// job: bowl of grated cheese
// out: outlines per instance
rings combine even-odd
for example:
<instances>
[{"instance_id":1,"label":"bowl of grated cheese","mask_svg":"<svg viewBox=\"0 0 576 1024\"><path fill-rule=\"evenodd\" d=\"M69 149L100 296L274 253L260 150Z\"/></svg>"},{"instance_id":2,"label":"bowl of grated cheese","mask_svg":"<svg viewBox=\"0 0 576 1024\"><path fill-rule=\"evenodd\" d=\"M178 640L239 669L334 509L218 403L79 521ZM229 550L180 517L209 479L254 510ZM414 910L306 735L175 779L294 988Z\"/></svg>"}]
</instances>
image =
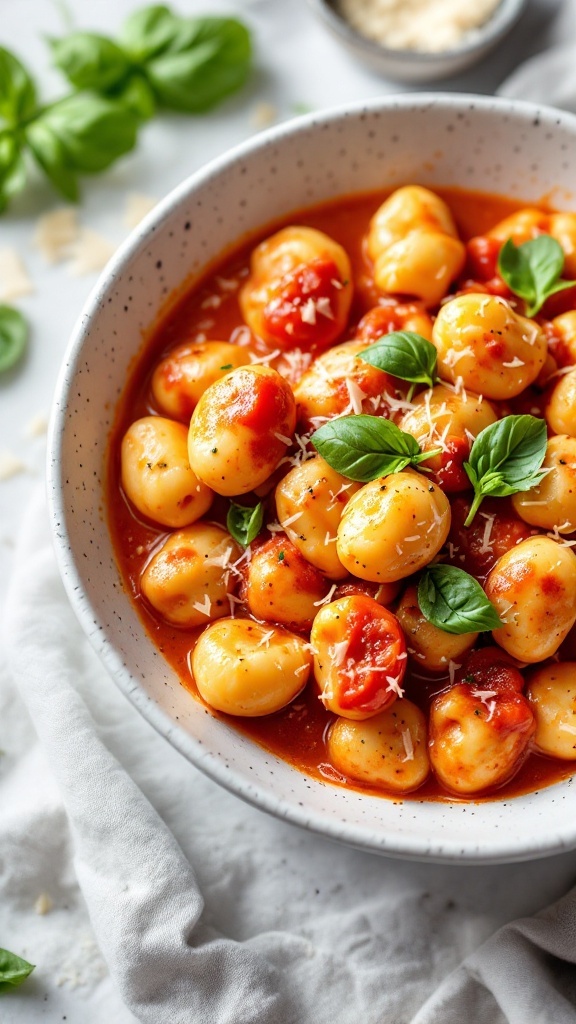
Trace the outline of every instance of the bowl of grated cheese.
<instances>
[{"instance_id":1,"label":"bowl of grated cheese","mask_svg":"<svg viewBox=\"0 0 576 1024\"><path fill-rule=\"evenodd\" d=\"M465 70L481 60L512 30L526 6L526 0L308 0L329 30L354 58L384 77L403 82L428 82L448 78Z\"/></svg>"}]
</instances>

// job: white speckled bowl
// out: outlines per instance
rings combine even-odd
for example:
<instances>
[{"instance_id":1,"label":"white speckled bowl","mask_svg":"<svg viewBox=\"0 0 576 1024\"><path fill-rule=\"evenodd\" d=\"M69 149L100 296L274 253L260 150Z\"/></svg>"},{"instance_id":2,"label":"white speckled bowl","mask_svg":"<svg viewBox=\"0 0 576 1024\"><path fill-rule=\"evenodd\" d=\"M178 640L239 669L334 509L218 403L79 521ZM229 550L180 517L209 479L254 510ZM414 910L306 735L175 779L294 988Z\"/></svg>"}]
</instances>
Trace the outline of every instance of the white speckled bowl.
<instances>
[{"instance_id":1,"label":"white speckled bowl","mask_svg":"<svg viewBox=\"0 0 576 1024\"><path fill-rule=\"evenodd\" d=\"M337 0L308 0L309 4L322 20L328 29L353 58L385 78L408 83L426 83L449 78L468 69L478 63L496 47L513 28L527 5L527 0L501 0L494 12L481 27L468 35L459 46L452 49L428 52L424 51L391 49L358 33L340 12Z\"/></svg>"},{"instance_id":2,"label":"white speckled bowl","mask_svg":"<svg viewBox=\"0 0 576 1024\"><path fill-rule=\"evenodd\" d=\"M464 186L535 201L545 196L560 208L576 208L576 117L517 103L472 97L425 95L389 98L348 109L301 118L259 136L192 176L159 205L113 258L79 318L61 373L50 430L49 490L57 556L68 594L82 625L107 668L129 700L183 755L215 780L258 807L325 836L380 853L441 861L490 862L529 859L576 847L576 785L565 782L524 797L481 803L400 802L358 793L307 777L208 714L182 687L149 638L120 580L103 512L106 445L116 406L146 329L171 292L241 236L301 208L340 195L409 183Z\"/></svg>"}]
</instances>

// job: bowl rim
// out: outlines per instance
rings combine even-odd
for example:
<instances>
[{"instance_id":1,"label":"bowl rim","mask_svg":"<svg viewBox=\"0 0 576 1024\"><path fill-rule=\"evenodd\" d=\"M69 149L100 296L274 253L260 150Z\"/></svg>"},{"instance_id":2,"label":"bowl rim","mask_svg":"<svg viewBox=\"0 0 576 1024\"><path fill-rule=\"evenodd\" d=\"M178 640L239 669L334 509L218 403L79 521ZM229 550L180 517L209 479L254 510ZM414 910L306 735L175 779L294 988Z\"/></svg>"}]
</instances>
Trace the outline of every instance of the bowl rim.
<instances>
[{"instance_id":1,"label":"bowl rim","mask_svg":"<svg viewBox=\"0 0 576 1024\"><path fill-rule=\"evenodd\" d=\"M336 8L334 0L308 0L309 4L330 27L339 36L347 43L362 49L376 60L386 58L392 63L409 62L423 67L436 65L452 59L471 58L484 49L488 43L495 44L508 32L527 6L527 0L502 0L485 22L473 31L471 39L462 45L438 51L424 51L412 49L399 49L386 46L369 37L362 35Z\"/></svg>"},{"instance_id":2,"label":"bowl rim","mask_svg":"<svg viewBox=\"0 0 576 1024\"><path fill-rule=\"evenodd\" d=\"M536 118L557 127L565 122L572 127L576 142L576 115L530 102L460 93L415 92L389 95L323 110L295 118L253 136L199 168L168 193L121 244L101 274L83 306L69 340L57 379L47 435L47 484L49 516L56 561L70 604L90 644L124 696L165 739L213 781L258 809L319 835L366 851L404 859L468 865L518 862L558 854L576 847L576 821L568 832L547 835L523 845L521 851L514 836L488 834L482 848L462 848L462 843L445 837L400 835L376 837L371 826L323 817L316 821L304 807L280 797L256 781L248 783L184 729L177 729L168 714L140 687L136 688L120 654L108 639L83 584L69 541L63 483L65 472L62 457L67 405L88 327L125 266L185 197L225 172L227 168L273 142L317 126L387 110L424 110L436 107L453 112L473 109L517 117L529 124ZM461 805L457 801L441 804L449 812ZM571 779L555 784L555 788L569 785ZM526 794L528 801L538 794Z\"/></svg>"}]
</instances>

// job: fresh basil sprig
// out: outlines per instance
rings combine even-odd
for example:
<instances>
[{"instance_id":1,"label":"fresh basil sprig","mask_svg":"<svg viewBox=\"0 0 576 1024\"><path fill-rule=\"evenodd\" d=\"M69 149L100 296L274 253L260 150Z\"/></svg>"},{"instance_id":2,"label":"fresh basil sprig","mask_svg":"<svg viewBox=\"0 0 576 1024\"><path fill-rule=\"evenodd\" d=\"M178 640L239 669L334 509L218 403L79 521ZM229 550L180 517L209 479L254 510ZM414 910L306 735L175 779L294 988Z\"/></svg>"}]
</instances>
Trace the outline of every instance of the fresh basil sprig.
<instances>
[{"instance_id":1,"label":"fresh basil sprig","mask_svg":"<svg viewBox=\"0 0 576 1024\"><path fill-rule=\"evenodd\" d=\"M136 143L137 119L125 106L89 92L76 93L46 106L38 106L33 79L18 59L6 49L0 48L0 211L6 206L10 198L24 187L26 180L25 155L30 152L52 183L67 199L78 199L78 175L102 171L118 158L132 149Z\"/></svg>"},{"instance_id":2,"label":"fresh basil sprig","mask_svg":"<svg viewBox=\"0 0 576 1024\"><path fill-rule=\"evenodd\" d=\"M29 332L26 320L18 310L6 305L0 305L0 374L12 368L21 358L26 348Z\"/></svg>"},{"instance_id":3,"label":"fresh basil sprig","mask_svg":"<svg viewBox=\"0 0 576 1024\"><path fill-rule=\"evenodd\" d=\"M531 318L537 314L548 297L567 288L574 286L575 282L560 279L565 259L565 253L557 240L549 235L543 234L518 246L510 238L503 245L498 258L498 272L510 289L526 302L526 315Z\"/></svg>"},{"instance_id":4,"label":"fresh basil sprig","mask_svg":"<svg viewBox=\"0 0 576 1024\"><path fill-rule=\"evenodd\" d=\"M433 344L416 332L398 331L384 335L369 347L358 354L358 358L400 379L410 382L412 386L407 397L410 402L416 383L426 384L431 387L436 383L437 350Z\"/></svg>"},{"instance_id":5,"label":"fresh basil sprig","mask_svg":"<svg viewBox=\"0 0 576 1024\"><path fill-rule=\"evenodd\" d=\"M127 18L117 40L89 32L75 32L61 39L51 41L55 64L76 88L93 90L128 103L143 117L151 116L156 105L174 110L191 113L204 113L243 85L248 76L251 60L251 39L246 26L234 18L214 17L180 17L163 5L153 5L136 11Z\"/></svg>"},{"instance_id":6,"label":"fresh basil sprig","mask_svg":"<svg viewBox=\"0 0 576 1024\"><path fill-rule=\"evenodd\" d=\"M410 465L416 465L440 453L441 449L422 452L415 438L410 434L399 429L394 423L381 417L359 414L334 418L322 426L310 437L311 442L325 461L340 474L355 481L366 482L391 473L399 472Z\"/></svg>"},{"instance_id":7,"label":"fresh basil sprig","mask_svg":"<svg viewBox=\"0 0 576 1024\"><path fill-rule=\"evenodd\" d=\"M0 992L5 992L10 991L22 984L34 969L35 965L30 963L5 949L0 949Z\"/></svg>"},{"instance_id":8,"label":"fresh basil sprig","mask_svg":"<svg viewBox=\"0 0 576 1024\"><path fill-rule=\"evenodd\" d=\"M474 499L464 525L470 525L484 497L489 496L502 497L529 490L538 485L545 475L541 468L546 453L547 441L546 422L531 415L508 415L480 432L473 443L468 461L463 464L475 492Z\"/></svg>"},{"instance_id":9,"label":"fresh basil sprig","mask_svg":"<svg viewBox=\"0 0 576 1024\"><path fill-rule=\"evenodd\" d=\"M418 583L418 602L423 615L430 622L447 633L460 635L466 633L486 631L499 628L502 623L493 605L488 599L479 583L470 575L458 567L438 563L428 566L423 572Z\"/></svg>"},{"instance_id":10,"label":"fresh basil sprig","mask_svg":"<svg viewBox=\"0 0 576 1024\"><path fill-rule=\"evenodd\" d=\"M264 517L264 505L260 503L253 507L249 507L230 502L226 523L228 531L235 540L245 548L256 538L262 528Z\"/></svg>"}]
</instances>

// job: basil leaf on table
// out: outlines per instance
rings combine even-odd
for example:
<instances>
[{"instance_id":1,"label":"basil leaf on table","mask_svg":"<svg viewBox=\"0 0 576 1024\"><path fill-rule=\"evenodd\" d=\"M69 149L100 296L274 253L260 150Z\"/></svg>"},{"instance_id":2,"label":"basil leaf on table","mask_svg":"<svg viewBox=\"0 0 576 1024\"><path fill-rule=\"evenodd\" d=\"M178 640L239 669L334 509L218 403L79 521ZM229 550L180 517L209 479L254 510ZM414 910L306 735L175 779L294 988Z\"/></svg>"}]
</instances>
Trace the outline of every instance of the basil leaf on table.
<instances>
[{"instance_id":1,"label":"basil leaf on table","mask_svg":"<svg viewBox=\"0 0 576 1024\"><path fill-rule=\"evenodd\" d=\"M134 63L140 64L162 52L176 41L181 31L181 19L177 16L165 5L152 5L134 11L125 21L120 32L119 43L128 52Z\"/></svg>"},{"instance_id":2,"label":"basil leaf on table","mask_svg":"<svg viewBox=\"0 0 576 1024\"><path fill-rule=\"evenodd\" d=\"M26 170L21 145L11 131L0 131L0 212L5 208L10 198L23 189L26 182Z\"/></svg>"},{"instance_id":3,"label":"basil leaf on table","mask_svg":"<svg viewBox=\"0 0 576 1024\"><path fill-rule=\"evenodd\" d=\"M6 992L12 990L22 984L34 969L35 965L30 963L5 949L0 949L0 992Z\"/></svg>"},{"instance_id":4,"label":"basil leaf on table","mask_svg":"<svg viewBox=\"0 0 576 1024\"><path fill-rule=\"evenodd\" d=\"M463 570L457 567L438 563L427 567L421 575L418 586L418 603L423 614L427 620L447 633L459 635L467 633L493 630L501 627L502 623L493 605L489 600L478 582Z\"/></svg>"},{"instance_id":5,"label":"basil leaf on table","mask_svg":"<svg viewBox=\"0 0 576 1024\"><path fill-rule=\"evenodd\" d=\"M0 47L0 118L4 120L8 126L16 126L33 115L37 107L36 88L32 78L17 57L5 48Z\"/></svg>"},{"instance_id":6,"label":"basil leaf on table","mask_svg":"<svg viewBox=\"0 0 576 1024\"><path fill-rule=\"evenodd\" d=\"M227 515L227 530L235 540L245 548L256 538L262 528L264 517L264 505L260 503L253 507L247 507L231 502Z\"/></svg>"},{"instance_id":7,"label":"basil leaf on table","mask_svg":"<svg viewBox=\"0 0 576 1024\"><path fill-rule=\"evenodd\" d=\"M174 110L191 113L204 113L242 85L248 77L251 58L251 44L249 32L243 24L234 18L205 18L181 20L181 33L166 50L146 62L144 68L149 82L159 104Z\"/></svg>"},{"instance_id":8,"label":"basil leaf on table","mask_svg":"<svg viewBox=\"0 0 576 1024\"><path fill-rule=\"evenodd\" d=\"M20 359L25 351L28 339L28 325L21 313L12 307L5 305L0 305L0 374L12 368Z\"/></svg>"},{"instance_id":9,"label":"basil leaf on table","mask_svg":"<svg viewBox=\"0 0 576 1024\"><path fill-rule=\"evenodd\" d=\"M366 349L359 353L357 357L375 367L412 384L423 383L432 387L436 382L437 350L433 344L416 332L398 331L384 335ZM407 399L410 401L414 390L412 386Z\"/></svg>"},{"instance_id":10,"label":"basil leaf on table","mask_svg":"<svg viewBox=\"0 0 576 1024\"><path fill-rule=\"evenodd\" d=\"M75 32L63 38L50 40L55 65L63 72L71 83L79 90L92 90L105 92L120 83L128 74L131 68L130 61L121 48L108 38L99 34L87 32Z\"/></svg>"},{"instance_id":11,"label":"basil leaf on table","mask_svg":"<svg viewBox=\"0 0 576 1024\"><path fill-rule=\"evenodd\" d=\"M120 156L131 150L136 142L138 119L125 106L110 101L94 93L76 93L44 109L26 129L26 139L36 159L57 189L67 198L74 200L78 198L77 173L96 173L105 169Z\"/></svg>"},{"instance_id":12,"label":"basil leaf on table","mask_svg":"<svg viewBox=\"0 0 576 1024\"><path fill-rule=\"evenodd\" d=\"M367 482L394 472L399 472L410 465L415 465L439 453L441 449L427 452L422 452L415 438L410 434L402 431L392 422L380 417L360 414L335 418L322 426L310 437L311 442L325 461L340 474L356 481Z\"/></svg>"},{"instance_id":13,"label":"basil leaf on table","mask_svg":"<svg viewBox=\"0 0 576 1024\"><path fill-rule=\"evenodd\" d=\"M547 447L547 433L545 421L530 415L509 415L480 431L473 444L468 461L463 464L476 494L464 526L470 525L484 497L488 495L502 497L529 490L539 484L546 472L541 470Z\"/></svg>"},{"instance_id":14,"label":"basil leaf on table","mask_svg":"<svg viewBox=\"0 0 576 1024\"><path fill-rule=\"evenodd\" d=\"M576 282L561 280L561 275L565 259L564 251L556 238L543 234L518 246L510 238L503 245L498 258L498 272L510 289L527 303L526 316L531 317L537 314L548 297L569 287L573 286Z\"/></svg>"}]
</instances>

